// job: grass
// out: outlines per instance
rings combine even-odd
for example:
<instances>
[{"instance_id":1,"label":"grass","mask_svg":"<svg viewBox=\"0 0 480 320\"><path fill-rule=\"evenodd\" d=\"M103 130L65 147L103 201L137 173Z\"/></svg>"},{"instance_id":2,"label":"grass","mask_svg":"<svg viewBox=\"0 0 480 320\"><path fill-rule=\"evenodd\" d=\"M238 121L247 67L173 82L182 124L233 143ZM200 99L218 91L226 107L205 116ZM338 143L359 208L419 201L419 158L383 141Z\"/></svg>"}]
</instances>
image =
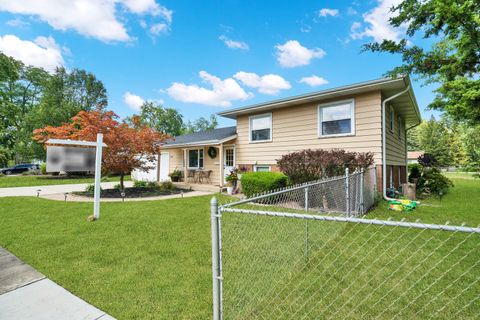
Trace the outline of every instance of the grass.
<instances>
[{"instance_id":1,"label":"grass","mask_svg":"<svg viewBox=\"0 0 480 320\"><path fill-rule=\"evenodd\" d=\"M17 187L37 186L54 185L71 184L94 183L94 177L65 177L61 176L41 175L16 175L10 176L2 175L0 178L0 188ZM120 177L114 176L116 177L103 177L101 182L110 182L119 181ZM125 181L130 180L130 176L126 176Z\"/></svg>"},{"instance_id":2,"label":"grass","mask_svg":"<svg viewBox=\"0 0 480 320\"><path fill-rule=\"evenodd\" d=\"M480 214L475 214L480 212L480 179L473 179L471 175L459 173L459 174L450 173L446 175L454 182L454 187L441 199L434 197L429 198L421 201L421 205L410 213L406 213L391 211L387 209L387 203L384 201L380 202L376 208L367 215L368 218L376 218L385 219L391 217L397 220L404 218L409 221L413 221L419 218L422 222L429 223L435 223L442 224L448 221L452 224L457 225L465 223L469 226L476 226L480 225Z\"/></svg>"},{"instance_id":3,"label":"grass","mask_svg":"<svg viewBox=\"0 0 480 320\"><path fill-rule=\"evenodd\" d=\"M338 223L225 213L222 219L225 319L268 319L317 318L370 318L391 319L396 315L411 319L433 316L438 319L475 318L480 312L478 299L480 271L479 235L455 234L439 231L422 231L348 223ZM101 219L93 223L85 222L92 209L90 203L58 202L34 198L0 198L0 244L75 294L119 319L211 319L211 264L209 196L169 200L102 204ZM393 214L395 219L402 217L437 223L449 220L454 224L464 221L471 225L477 224L480 205L474 202L480 189L478 180L454 178L455 187L442 201L431 199L411 214L388 212L384 202L367 216L384 218ZM433 312L445 307L439 314Z\"/></svg>"},{"instance_id":4,"label":"grass","mask_svg":"<svg viewBox=\"0 0 480 320\"><path fill-rule=\"evenodd\" d=\"M92 213L92 203L62 202L26 197L22 198L0 198L0 244L37 269L75 294L103 310L120 319L208 319L211 313L211 265L209 197L200 197L169 200L102 204L101 219L93 223L86 222L86 217Z\"/></svg>"}]
</instances>

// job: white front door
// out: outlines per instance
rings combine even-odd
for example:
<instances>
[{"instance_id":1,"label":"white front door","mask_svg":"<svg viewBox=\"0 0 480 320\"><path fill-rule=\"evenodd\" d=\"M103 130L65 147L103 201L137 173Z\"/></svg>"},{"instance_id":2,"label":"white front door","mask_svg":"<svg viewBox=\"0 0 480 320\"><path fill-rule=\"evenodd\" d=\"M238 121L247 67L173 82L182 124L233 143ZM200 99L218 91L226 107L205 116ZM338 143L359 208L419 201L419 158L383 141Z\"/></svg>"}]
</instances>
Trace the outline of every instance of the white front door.
<instances>
[{"instance_id":1,"label":"white front door","mask_svg":"<svg viewBox=\"0 0 480 320\"><path fill-rule=\"evenodd\" d=\"M229 172L235 168L235 151L234 147L225 147L224 150L224 175L225 177L231 173Z\"/></svg>"},{"instance_id":2,"label":"white front door","mask_svg":"<svg viewBox=\"0 0 480 320\"><path fill-rule=\"evenodd\" d=\"M160 156L160 174L159 178L160 182L164 181L168 181L170 180L168 175L169 173L169 153L167 152L162 152Z\"/></svg>"}]
</instances>

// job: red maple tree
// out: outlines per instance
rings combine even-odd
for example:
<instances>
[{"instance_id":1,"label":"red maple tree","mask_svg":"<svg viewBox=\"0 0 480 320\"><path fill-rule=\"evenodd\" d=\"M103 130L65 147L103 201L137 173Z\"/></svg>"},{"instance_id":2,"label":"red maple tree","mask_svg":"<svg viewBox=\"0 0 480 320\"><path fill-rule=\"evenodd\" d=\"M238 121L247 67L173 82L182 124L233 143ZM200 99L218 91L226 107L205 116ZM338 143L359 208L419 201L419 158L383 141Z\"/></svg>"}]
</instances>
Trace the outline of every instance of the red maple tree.
<instances>
[{"instance_id":1,"label":"red maple tree","mask_svg":"<svg viewBox=\"0 0 480 320\"><path fill-rule=\"evenodd\" d=\"M96 141L96 137L97 133L102 133L104 142L108 147L103 149L102 166L105 171L115 173L120 175L120 180L121 188L124 189L124 176L135 169L143 171L153 169L149 163L155 160L163 142L171 137L166 134L158 132L151 128L140 123L139 117L134 116L132 119L132 127L124 121L119 123L118 116L112 111L80 111L76 116L72 117L70 122L66 123L58 127L48 126L42 129L36 129L33 133L33 139L42 144L50 138L92 141Z\"/></svg>"}]
</instances>

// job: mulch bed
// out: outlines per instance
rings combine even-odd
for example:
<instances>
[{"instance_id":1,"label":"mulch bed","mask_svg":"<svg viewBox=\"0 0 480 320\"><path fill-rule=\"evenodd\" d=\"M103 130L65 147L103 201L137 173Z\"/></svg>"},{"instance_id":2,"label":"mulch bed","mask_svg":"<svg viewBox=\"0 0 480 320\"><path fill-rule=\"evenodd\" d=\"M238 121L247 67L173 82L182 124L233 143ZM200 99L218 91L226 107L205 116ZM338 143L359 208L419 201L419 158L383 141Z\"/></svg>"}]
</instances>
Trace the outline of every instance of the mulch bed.
<instances>
[{"instance_id":1,"label":"mulch bed","mask_svg":"<svg viewBox=\"0 0 480 320\"><path fill-rule=\"evenodd\" d=\"M185 189L163 190L156 188L138 188L132 187L130 188L125 188L125 198L137 198L158 196L167 195L171 195L189 192L193 190ZM122 198L120 189L106 189L101 191L101 198ZM83 196L90 197L94 196L93 192L88 192L82 191L84 192L73 192L73 194Z\"/></svg>"}]
</instances>

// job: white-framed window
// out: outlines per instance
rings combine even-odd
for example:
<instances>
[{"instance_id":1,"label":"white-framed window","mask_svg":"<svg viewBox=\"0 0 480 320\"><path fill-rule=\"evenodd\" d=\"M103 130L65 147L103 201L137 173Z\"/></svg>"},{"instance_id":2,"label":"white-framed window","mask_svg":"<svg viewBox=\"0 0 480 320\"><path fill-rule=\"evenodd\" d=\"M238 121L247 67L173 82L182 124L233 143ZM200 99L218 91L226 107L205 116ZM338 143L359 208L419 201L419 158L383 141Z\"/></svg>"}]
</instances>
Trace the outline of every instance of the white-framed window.
<instances>
[{"instance_id":1,"label":"white-framed window","mask_svg":"<svg viewBox=\"0 0 480 320\"><path fill-rule=\"evenodd\" d=\"M271 166L265 165L257 165L254 167L254 171L257 172L270 172L271 170Z\"/></svg>"},{"instance_id":2,"label":"white-framed window","mask_svg":"<svg viewBox=\"0 0 480 320\"><path fill-rule=\"evenodd\" d=\"M318 137L324 137L350 135L355 134L355 118L354 120L355 108L354 99L349 99L351 100L340 101L332 103L318 105Z\"/></svg>"},{"instance_id":3,"label":"white-framed window","mask_svg":"<svg viewBox=\"0 0 480 320\"><path fill-rule=\"evenodd\" d=\"M272 141L272 113L265 114L257 115L249 117L249 142L261 142Z\"/></svg>"},{"instance_id":4,"label":"white-framed window","mask_svg":"<svg viewBox=\"0 0 480 320\"><path fill-rule=\"evenodd\" d=\"M392 106L390 106L389 111L390 111L389 124L389 128L392 133L394 132L394 118L395 120L394 114L394 110Z\"/></svg>"},{"instance_id":5,"label":"white-framed window","mask_svg":"<svg viewBox=\"0 0 480 320\"><path fill-rule=\"evenodd\" d=\"M191 169L196 169L203 168L204 162L204 150L202 149L191 149L189 150L188 151L188 168Z\"/></svg>"}]
</instances>

